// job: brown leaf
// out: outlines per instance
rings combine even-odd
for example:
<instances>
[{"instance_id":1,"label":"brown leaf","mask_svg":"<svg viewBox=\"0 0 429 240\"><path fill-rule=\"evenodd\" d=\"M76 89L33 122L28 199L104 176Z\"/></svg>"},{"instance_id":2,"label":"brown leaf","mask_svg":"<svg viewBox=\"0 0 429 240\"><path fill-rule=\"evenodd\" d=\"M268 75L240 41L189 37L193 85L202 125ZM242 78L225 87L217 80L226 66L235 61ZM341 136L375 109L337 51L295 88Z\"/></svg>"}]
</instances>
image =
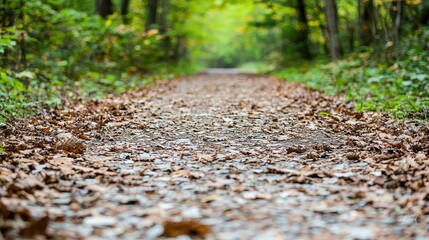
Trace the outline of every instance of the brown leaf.
<instances>
[{"instance_id":1,"label":"brown leaf","mask_svg":"<svg viewBox=\"0 0 429 240\"><path fill-rule=\"evenodd\" d=\"M39 219L35 219L31 220L29 224L24 228L20 231L20 236L24 237L25 238L33 238L39 235L46 235L46 232L49 221L49 217L47 216L44 217Z\"/></svg>"},{"instance_id":2,"label":"brown leaf","mask_svg":"<svg viewBox=\"0 0 429 240\"><path fill-rule=\"evenodd\" d=\"M200 222L189 220L191 221L184 221L178 222L168 221L164 223L164 234L162 234L166 237L177 237L183 235L204 237L205 236L211 232L211 228L209 226L199 223Z\"/></svg>"},{"instance_id":3,"label":"brown leaf","mask_svg":"<svg viewBox=\"0 0 429 240\"><path fill-rule=\"evenodd\" d=\"M79 139L75 137L71 137L60 141L56 144L56 148L59 150L62 150L69 153L79 154L83 154L86 150L86 147L84 143Z\"/></svg>"},{"instance_id":4,"label":"brown leaf","mask_svg":"<svg viewBox=\"0 0 429 240\"><path fill-rule=\"evenodd\" d=\"M202 154L198 153L197 156L199 161L202 161L211 162L215 160L216 160L216 156L213 154Z\"/></svg>"},{"instance_id":5,"label":"brown leaf","mask_svg":"<svg viewBox=\"0 0 429 240\"><path fill-rule=\"evenodd\" d=\"M202 177L202 174L196 172L192 172L187 170L177 170L179 171L172 172L171 175L172 178L185 178L194 179L198 179Z\"/></svg>"},{"instance_id":6,"label":"brown leaf","mask_svg":"<svg viewBox=\"0 0 429 240\"><path fill-rule=\"evenodd\" d=\"M21 191L31 192L34 190L38 190L43 189L44 184L34 177L30 176L27 177L27 178L19 180L19 181L10 185L7 190L11 193L15 193Z\"/></svg>"},{"instance_id":7,"label":"brown leaf","mask_svg":"<svg viewBox=\"0 0 429 240\"><path fill-rule=\"evenodd\" d=\"M306 152L306 149L304 147L300 146L292 146L288 148L287 149L287 153L302 153Z\"/></svg>"},{"instance_id":8,"label":"brown leaf","mask_svg":"<svg viewBox=\"0 0 429 240\"><path fill-rule=\"evenodd\" d=\"M0 215L1 217L0 222L5 221L10 223L15 221L16 222L21 222L13 226L19 230L20 237L29 238L34 238L40 235L46 235L46 231L49 221L49 216L44 213L37 211L32 208L29 208L26 201L15 199L7 198L9 199L4 198L0 200ZM2 226L4 226L0 225L0 230Z\"/></svg>"},{"instance_id":9,"label":"brown leaf","mask_svg":"<svg viewBox=\"0 0 429 240\"><path fill-rule=\"evenodd\" d=\"M360 155L357 153L348 153L347 155L346 153L346 158L349 160L358 160L360 159Z\"/></svg>"}]
</instances>

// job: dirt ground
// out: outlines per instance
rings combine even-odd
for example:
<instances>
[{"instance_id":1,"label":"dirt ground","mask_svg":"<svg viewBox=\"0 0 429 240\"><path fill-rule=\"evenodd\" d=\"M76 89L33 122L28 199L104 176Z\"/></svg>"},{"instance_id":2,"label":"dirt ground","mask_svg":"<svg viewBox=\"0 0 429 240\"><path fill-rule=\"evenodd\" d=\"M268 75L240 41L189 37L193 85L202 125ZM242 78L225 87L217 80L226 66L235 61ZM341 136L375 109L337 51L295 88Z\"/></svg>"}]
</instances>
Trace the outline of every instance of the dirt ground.
<instances>
[{"instance_id":1,"label":"dirt ground","mask_svg":"<svg viewBox=\"0 0 429 240\"><path fill-rule=\"evenodd\" d=\"M327 97L297 84L288 83L266 76L216 73L200 74L169 81L161 81L149 88L101 100L70 104L66 108L49 110L33 119L2 125L0 139L6 151L0 155L0 239L34 238L43 239L161 239L173 237L183 239L429 239L429 129L424 124L412 120L397 121L385 114L368 112L355 113L353 103L345 104L342 98Z\"/></svg>"}]
</instances>

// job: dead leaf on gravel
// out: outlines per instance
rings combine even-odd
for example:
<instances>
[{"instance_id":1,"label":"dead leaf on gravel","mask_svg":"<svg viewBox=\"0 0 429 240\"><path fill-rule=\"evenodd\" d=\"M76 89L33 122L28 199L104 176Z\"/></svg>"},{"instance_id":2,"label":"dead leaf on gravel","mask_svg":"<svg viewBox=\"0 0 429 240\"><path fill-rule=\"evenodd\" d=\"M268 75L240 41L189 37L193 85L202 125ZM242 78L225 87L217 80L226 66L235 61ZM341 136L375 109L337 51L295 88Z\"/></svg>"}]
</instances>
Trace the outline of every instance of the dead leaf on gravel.
<instances>
[{"instance_id":1,"label":"dead leaf on gravel","mask_svg":"<svg viewBox=\"0 0 429 240\"><path fill-rule=\"evenodd\" d=\"M46 232L49 221L49 217L44 212L38 211L28 206L26 201L8 198L0 199L0 240L3 234L7 234L9 230L13 229L18 230L21 237L34 239L33 238L46 235Z\"/></svg>"},{"instance_id":2,"label":"dead leaf on gravel","mask_svg":"<svg viewBox=\"0 0 429 240\"><path fill-rule=\"evenodd\" d=\"M208 225L202 224L196 221L189 221L183 220L185 221L176 222L172 221L168 221L164 223L164 231L163 236L168 237L177 237L183 235L187 235L193 237L203 237L210 233L211 229Z\"/></svg>"},{"instance_id":3,"label":"dead leaf on gravel","mask_svg":"<svg viewBox=\"0 0 429 240\"><path fill-rule=\"evenodd\" d=\"M37 219L31 220L29 224L24 228L20 231L20 235L25 238L33 238L38 236L41 235L43 236L46 235L46 231L48 226L49 221L49 217L47 216L44 217L39 219Z\"/></svg>"},{"instance_id":4,"label":"dead leaf on gravel","mask_svg":"<svg viewBox=\"0 0 429 240\"><path fill-rule=\"evenodd\" d=\"M197 154L198 160L202 161L211 162L215 160L216 160L216 155L214 154Z\"/></svg>"},{"instance_id":5,"label":"dead leaf on gravel","mask_svg":"<svg viewBox=\"0 0 429 240\"><path fill-rule=\"evenodd\" d=\"M360 155L357 153L348 153L347 155L346 153L346 158L349 160L358 160L360 159Z\"/></svg>"},{"instance_id":6,"label":"dead leaf on gravel","mask_svg":"<svg viewBox=\"0 0 429 240\"><path fill-rule=\"evenodd\" d=\"M173 178L183 178L198 179L202 177L203 175L203 174L195 172L193 172L186 170L177 170L179 171L172 172L170 176Z\"/></svg>"},{"instance_id":7,"label":"dead leaf on gravel","mask_svg":"<svg viewBox=\"0 0 429 240\"><path fill-rule=\"evenodd\" d=\"M245 191L247 192L243 192L242 195L244 199L253 200L258 200L263 199L268 200L272 199L272 195L265 193L261 193L254 191Z\"/></svg>"},{"instance_id":8,"label":"dead leaf on gravel","mask_svg":"<svg viewBox=\"0 0 429 240\"><path fill-rule=\"evenodd\" d=\"M71 137L60 141L56 144L56 148L59 150L62 150L68 153L81 154L82 154L86 151L86 147L84 143L79 139L75 137Z\"/></svg>"},{"instance_id":9,"label":"dead leaf on gravel","mask_svg":"<svg viewBox=\"0 0 429 240\"><path fill-rule=\"evenodd\" d=\"M301 146L292 146L288 148L287 149L287 153L303 153L307 151L307 149L305 147Z\"/></svg>"},{"instance_id":10,"label":"dead leaf on gravel","mask_svg":"<svg viewBox=\"0 0 429 240\"><path fill-rule=\"evenodd\" d=\"M42 182L41 182L36 178L32 176L27 176L26 178L22 179L17 182L10 185L7 190L11 193L15 193L21 191L31 192L35 190L39 190L43 189L44 185Z\"/></svg>"},{"instance_id":11,"label":"dead leaf on gravel","mask_svg":"<svg viewBox=\"0 0 429 240\"><path fill-rule=\"evenodd\" d=\"M67 168L65 169L70 168L70 170L73 165L73 158L59 157L61 158L55 158L47 161L52 165L58 167Z\"/></svg>"}]
</instances>

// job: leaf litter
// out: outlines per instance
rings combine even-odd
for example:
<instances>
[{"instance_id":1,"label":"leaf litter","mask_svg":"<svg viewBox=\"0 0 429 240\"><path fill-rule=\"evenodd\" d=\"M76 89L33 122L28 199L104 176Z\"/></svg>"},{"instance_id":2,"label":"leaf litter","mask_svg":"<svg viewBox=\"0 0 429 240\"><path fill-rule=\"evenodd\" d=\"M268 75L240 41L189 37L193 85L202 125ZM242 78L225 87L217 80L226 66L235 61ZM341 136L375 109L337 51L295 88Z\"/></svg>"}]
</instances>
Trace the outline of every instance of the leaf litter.
<instances>
[{"instance_id":1,"label":"leaf litter","mask_svg":"<svg viewBox=\"0 0 429 240\"><path fill-rule=\"evenodd\" d=\"M72 103L61 109L52 109L28 121L19 121L1 126L0 140L5 152L0 154L0 239L35 238L85 239L92 238L147 239L187 236L193 238L220 239L380 239L423 239L429 237L429 129L423 124L410 120L399 122L382 113L366 112L356 113L352 103L345 104L342 98L332 98L307 89L300 84L286 83L270 77L251 75L202 74L160 83L153 87L100 100Z\"/></svg>"}]
</instances>

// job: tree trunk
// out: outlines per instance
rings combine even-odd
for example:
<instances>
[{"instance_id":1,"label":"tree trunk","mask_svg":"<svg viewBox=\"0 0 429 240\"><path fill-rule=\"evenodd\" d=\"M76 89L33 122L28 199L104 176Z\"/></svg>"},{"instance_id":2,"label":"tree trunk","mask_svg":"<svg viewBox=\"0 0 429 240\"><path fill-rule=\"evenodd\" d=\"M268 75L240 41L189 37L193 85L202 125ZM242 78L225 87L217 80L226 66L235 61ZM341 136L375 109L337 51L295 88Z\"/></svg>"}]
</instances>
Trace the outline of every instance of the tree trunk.
<instances>
[{"instance_id":1,"label":"tree trunk","mask_svg":"<svg viewBox=\"0 0 429 240\"><path fill-rule=\"evenodd\" d=\"M327 55L329 54L329 49L328 45L327 45L329 41L328 32L325 25L324 25L322 20L319 16L317 20L319 20L320 21L319 28L323 37L324 41L323 45L322 43L323 53ZM323 14L325 11L323 5L319 2L321 1L316 1L315 3L315 7L318 11L317 15Z\"/></svg>"},{"instance_id":2,"label":"tree trunk","mask_svg":"<svg viewBox=\"0 0 429 240\"><path fill-rule=\"evenodd\" d=\"M97 0L96 3L96 10L97 14L104 18L106 18L113 13L113 5L112 0Z\"/></svg>"},{"instance_id":3,"label":"tree trunk","mask_svg":"<svg viewBox=\"0 0 429 240\"><path fill-rule=\"evenodd\" d=\"M159 19L159 29L161 34L163 34L167 32L167 24L169 9L169 4L168 0L160 0L161 4L160 5L161 11Z\"/></svg>"},{"instance_id":4,"label":"tree trunk","mask_svg":"<svg viewBox=\"0 0 429 240\"><path fill-rule=\"evenodd\" d=\"M148 30L155 27L157 23L157 18L158 4L158 0L149 0L148 5L148 16L146 25L146 29Z\"/></svg>"},{"instance_id":5,"label":"tree trunk","mask_svg":"<svg viewBox=\"0 0 429 240\"><path fill-rule=\"evenodd\" d=\"M325 12L329 39L328 37L329 44L329 48L330 56L332 60L337 60L340 55L340 45L338 37L338 28L337 9L335 0L325 0Z\"/></svg>"},{"instance_id":6,"label":"tree trunk","mask_svg":"<svg viewBox=\"0 0 429 240\"><path fill-rule=\"evenodd\" d=\"M376 33L376 23L374 13L375 10L374 5L374 1L372 0L360 0L359 3L359 12L361 13L359 17L360 26L359 27L359 41L361 46L368 46L372 43L373 43Z\"/></svg>"},{"instance_id":7,"label":"tree trunk","mask_svg":"<svg viewBox=\"0 0 429 240\"><path fill-rule=\"evenodd\" d=\"M128 24L129 22L128 16L130 0L122 0L121 5L121 14L123 21L124 24Z\"/></svg>"},{"instance_id":8,"label":"tree trunk","mask_svg":"<svg viewBox=\"0 0 429 240\"><path fill-rule=\"evenodd\" d=\"M422 0L421 6L420 23L423 25L429 25L429 0Z\"/></svg>"},{"instance_id":9,"label":"tree trunk","mask_svg":"<svg viewBox=\"0 0 429 240\"><path fill-rule=\"evenodd\" d=\"M27 67L27 59L26 40L26 36L27 28L25 20L24 11L24 1L22 0L20 0L20 10L19 15L18 17L21 22L22 26L24 32L20 34L19 40L20 50L20 58L18 63L17 64L17 69L21 68L24 69Z\"/></svg>"},{"instance_id":10,"label":"tree trunk","mask_svg":"<svg viewBox=\"0 0 429 240\"><path fill-rule=\"evenodd\" d=\"M160 34L161 34L163 38L162 39L161 46L164 51L164 58L166 59L170 58L173 54L172 52L171 54L171 39L168 33L168 19L169 9L170 5L168 0L161 0L160 9L161 7L160 19L159 28Z\"/></svg>"},{"instance_id":11,"label":"tree trunk","mask_svg":"<svg viewBox=\"0 0 429 240\"><path fill-rule=\"evenodd\" d=\"M391 16L393 28L393 34L392 32L394 44L395 46L399 46L400 38L402 30L403 21L405 10L405 2L401 0L396 0L392 2L391 11Z\"/></svg>"},{"instance_id":12,"label":"tree trunk","mask_svg":"<svg viewBox=\"0 0 429 240\"><path fill-rule=\"evenodd\" d=\"M299 48L298 50L301 56L306 59L311 59L312 57L310 50L309 37L308 21L306 13L306 7L304 1L305 0L297 0L297 4L296 8L298 16L299 28L299 32L297 41L298 43Z\"/></svg>"}]
</instances>

